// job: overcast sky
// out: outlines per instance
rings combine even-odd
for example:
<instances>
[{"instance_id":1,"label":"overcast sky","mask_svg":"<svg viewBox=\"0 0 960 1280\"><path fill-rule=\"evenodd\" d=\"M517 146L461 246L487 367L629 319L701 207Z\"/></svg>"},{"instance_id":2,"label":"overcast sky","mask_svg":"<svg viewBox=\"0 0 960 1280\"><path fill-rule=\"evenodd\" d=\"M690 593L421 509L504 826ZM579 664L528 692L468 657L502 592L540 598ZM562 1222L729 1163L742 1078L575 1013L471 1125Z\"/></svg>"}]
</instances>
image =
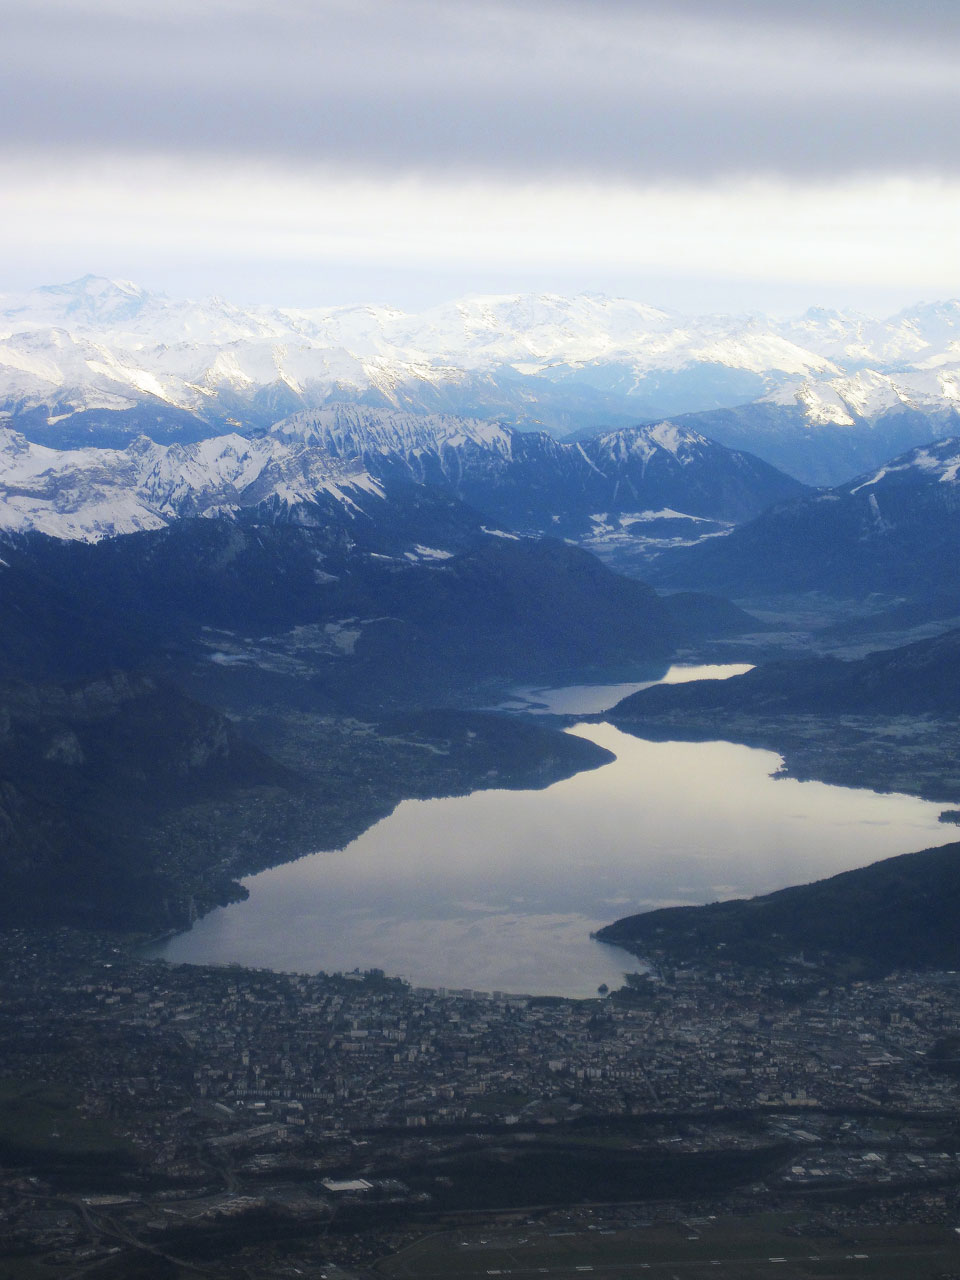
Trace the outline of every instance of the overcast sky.
<instances>
[{"instance_id":1,"label":"overcast sky","mask_svg":"<svg viewBox=\"0 0 960 1280\"><path fill-rule=\"evenodd\" d=\"M510 0L0 0L0 118L3 122L0 288L16 288L96 271L179 292L288 303L379 301L415 307L470 291L595 289L688 309L796 309L817 302L883 311L918 299L960 294L960 5L951 0Z\"/></svg>"}]
</instances>

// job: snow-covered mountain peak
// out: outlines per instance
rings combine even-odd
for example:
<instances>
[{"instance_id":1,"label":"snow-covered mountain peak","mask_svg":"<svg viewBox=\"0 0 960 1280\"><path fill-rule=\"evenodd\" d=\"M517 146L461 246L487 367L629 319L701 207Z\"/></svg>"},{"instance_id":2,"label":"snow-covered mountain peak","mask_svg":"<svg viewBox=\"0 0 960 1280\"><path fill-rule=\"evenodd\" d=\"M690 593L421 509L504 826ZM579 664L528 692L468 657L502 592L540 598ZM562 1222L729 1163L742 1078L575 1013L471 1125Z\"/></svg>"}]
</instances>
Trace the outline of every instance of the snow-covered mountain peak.
<instances>
[{"instance_id":1,"label":"snow-covered mountain peak","mask_svg":"<svg viewBox=\"0 0 960 1280\"><path fill-rule=\"evenodd\" d=\"M56 537L87 540L156 528L180 517L217 515L267 504L290 508L327 503L339 508L356 507L356 494L383 501L383 487L356 458L339 459L317 447L270 437L249 439L234 432L190 444L159 445L141 436L123 450L90 448L61 451L34 444L8 428L0 428L0 528L41 531Z\"/></svg>"},{"instance_id":2,"label":"snow-covered mountain peak","mask_svg":"<svg viewBox=\"0 0 960 1280\"><path fill-rule=\"evenodd\" d=\"M0 310L11 325L21 323L30 328L64 328L105 330L135 320L152 296L129 281L114 280L92 275L87 275L66 284L42 286L22 296L0 295Z\"/></svg>"},{"instance_id":3,"label":"snow-covered mountain peak","mask_svg":"<svg viewBox=\"0 0 960 1280\"><path fill-rule=\"evenodd\" d=\"M697 433L680 427L673 423L668 421L649 428L648 435L649 439L676 457L684 445L696 444L701 445L706 443L705 439Z\"/></svg>"},{"instance_id":4,"label":"snow-covered mountain peak","mask_svg":"<svg viewBox=\"0 0 960 1280\"><path fill-rule=\"evenodd\" d=\"M583 427L598 429L747 407L748 433L757 422L802 423L814 430L838 427L869 434L878 419L907 412L916 417L914 440L922 440L924 414L937 421L930 434L953 428L946 419L960 408L960 302L924 304L882 322L840 311L812 308L796 320L772 320L759 314L683 316L630 299L585 293L567 297L550 293L471 295L415 313L374 305L308 308L240 307L222 298L176 299L123 282L90 277L0 298L0 416L47 444L122 443L141 430L161 441L263 431L296 414L350 401L425 419L418 423L384 419L376 429L402 451L437 448L436 414L460 420L463 440L487 441L481 421L503 422L561 437ZM319 418L310 431L339 451L377 447L371 422L350 425L340 409L336 422ZM726 436L790 469L796 460L749 437ZM509 436L499 436L499 449L511 449ZM710 437L725 424L710 422Z\"/></svg>"},{"instance_id":5,"label":"snow-covered mountain peak","mask_svg":"<svg viewBox=\"0 0 960 1280\"><path fill-rule=\"evenodd\" d=\"M268 308L248 310L216 298L200 302L169 298L166 294L149 292L128 281L117 281L89 275L67 284L43 286L23 294L0 294L0 322L9 335L25 330L64 328L77 335L92 337L133 349L193 341L227 342L290 335L289 325Z\"/></svg>"},{"instance_id":6,"label":"snow-covered mountain peak","mask_svg":"<svg viewBox=\"0 0 960 1280\"><path fill-rule=\"evenodd\" d=\"M903 331L915 337L919 350L933 357L940 349L953 344L960 338L960 300L950 299L932 303L924 303L905 309L891 322Z\"/></svg>"},{"instance_id":7,"label":"snow-covered mountain peak","mask_svg":"<svg viewBox=\"0 0 960 1280\"><path fill-rule=\"evenodd\" d=\"M149 292L129 280L108 278L89 273L79 278L69 282L38 287L34 292L47 297L70 309L88 309L110 312L119 307L140 304L150 296Z\"/></svg>"},{"instance_id":8,"label":"snow-covered mountain peak","mask_svg":"<svg viewBox=\"0 0 960 1280\"><path fill-rule=\"evenodd\" d=\"M284 440L319 446L338 458L361 457L370 452L409 454L425 449L436 449L445 443L461 444L467 441L486 447L500 446L509 450L511 435L501 425L452 415L421 415L352 404L334 404L322 409L296 414L274 425L270 434Z\"/></svg>"},{"instance_id":9,"label":"snow-covered mountain peak","mask_svg":"<svg viewBox=\"0 0 960 1280\"><path fill-rule=\"evenodd\" d=\"M598 459L636 460L645 468L658 459L663 466L677 465L684 467L713 455L727 452L696 431L668 420L657 424L622 429L596 437L594 449Z\"/></svg>"},{"instance_id":10,"label":"snow-covered mountain peak","mask_svg":"<svg viewBox=\"0 0 960 1280\"><path fill-rule=\"evenodd\" d=\"M829 425L850 428L858 423L876 421L885 414L903 410L934 413L960 404L960 372L955 356L953 362L940 361L920 364L911 369L889 374L869 367L828 379L785 383L763 398L762 403L802 407L808 426Z\"/></svg>"}]
</instances>

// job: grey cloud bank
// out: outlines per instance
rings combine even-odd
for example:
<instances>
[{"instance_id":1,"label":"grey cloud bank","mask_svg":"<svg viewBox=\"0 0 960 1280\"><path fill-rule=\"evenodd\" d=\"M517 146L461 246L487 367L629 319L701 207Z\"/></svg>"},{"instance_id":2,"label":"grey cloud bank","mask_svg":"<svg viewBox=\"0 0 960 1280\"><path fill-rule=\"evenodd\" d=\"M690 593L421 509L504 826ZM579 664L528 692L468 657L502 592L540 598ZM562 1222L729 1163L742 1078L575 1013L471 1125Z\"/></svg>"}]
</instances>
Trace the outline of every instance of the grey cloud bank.
<instances>
[{"instance_id":1,"label":"grey cloud bank","mask_svg":"<svg viewBox=\"0 0 960 1280\"><path fill-rule=\"evenodd\" d=\"M438 4L408 0L301 3L292 0L268 6L210 1L192 10L180 5L37 0L3 5L5 70L0 86L7 147L70 146L79 150L285 157L300 163L333 163L364 171L420 171L582 175L644 181L756 172L822 177L859 171L911 173L960 171L958 55L960 51L960 13L955 5L866 3L785 5L746 0L717 4L523 2Z\"/></svg>"},{"instance_id":2,"label":"grey cloud bank","mask_svg":"<svg viewBox=\"0 0 960 1280\"><path fill-rule=\"evenodd\" d=\"M881 309L960 291L960 130L960 6L953 0L592 0L45 0L0 0L0 147L5 197L0 203L1 285L10 288L95 273L139 279L155 288L310 303L379 300L414 307L471 291L538 289L624 293L687 309L794 308L821 302Z\"/></svg>"}]
</instances>

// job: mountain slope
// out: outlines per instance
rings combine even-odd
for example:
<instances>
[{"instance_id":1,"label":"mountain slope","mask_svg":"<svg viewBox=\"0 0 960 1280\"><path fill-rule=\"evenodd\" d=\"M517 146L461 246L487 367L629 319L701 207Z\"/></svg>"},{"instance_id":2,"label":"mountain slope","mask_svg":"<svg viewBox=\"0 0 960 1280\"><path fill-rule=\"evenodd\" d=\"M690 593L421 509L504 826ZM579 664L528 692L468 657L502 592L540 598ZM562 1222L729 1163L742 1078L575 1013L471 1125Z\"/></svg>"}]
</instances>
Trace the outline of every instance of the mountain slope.
<instances>
[{"instance_id":1,"label":"mountain slope","mask_svg":"<svg viewBox=\"0 0 960 1280\"><path fill-rule=\"evenodd\" d=\"M224 702L274 699L345 709L399 705L435 705L488 681L498 685L667 659L677 645L704 634L745 629L753 622L724 602L715 602L705 622L701 599L663 601L644 584L617 576L586 552L559 542L483 536L470 550L418 558L364 550L329 528L218 519L184 519L163 529L90 544L26 536L6 545L0 570L0 599L11 583L11 594L27 603L47 597L55 604L48 610L10 609L0 614L0 656L29 663L36 676L93 673L115 658L175 674L207 698ZM59 627L72 613L80 621L66 639Z\"/></svg>"},{"instance_id":2,"label":"mountain slope","mask_svg":"<svg viewBox=\"0 0 960 1280\"><path fill-rule=\"evenodd\" d=\"M146 833L170 812L203 800L227 803L246 789L288 787L295 781L288 772L243 740L224 716L189 699L174 688L143 677L117 674L70 687L16 683L0 687L0 923L23 925L66 921L103 927L164 927L184 918L184 886L191 882L188 857L181 866L173 850L159 858Z\"/></svg>"},{"instance_id":3,"label":"mountain slope","mask_svg":"<svg viewBox=\"0 0 960 1280\"><path fill-rule=\"evenodd\" d=\"M882 463L888 458L939 437L955 436L960 428L960 408L948 388L955 387L958 370L955 364L940 373L919 373L911 377L912 388L901 374L895 378L875 373L798 385L787 384L775 393L745 405L679 416L680 425L702 432L731 449L749 449L809 485L832 486Z\"/></svg>"},{"instance_id":4,"label":"mountain slope","mask_svg":"<svg viewBox=\"0 0 960 1280\"><path fill-rule=\"evenodd\" d=\"M640 956L661 958L671 962L716 964L719 959L751 964L779 964L798 955L832 964L857 965L863 973L881 976L899 969L954 969L960 966L960 933L955 926L960 908L960 842L896 857L804 886L791 887L765 896L694 907L675 907L624 918L597 932L598 939L627 948Z\"/></svg>"},{"instance_id":5,"label":"mountain slope","mask_svg":"<svg viewBox=\"0 0 960 1280\"><path fill-rule=\"evenodd\" d=\"M960 583L960 438L955 437L918 448L847 484L818 495L777 506L722 539L701 546L666 553L651 570L651 580L662 585L695 587L738 596L761 593L816 591L861 598L873 592L893 593L915 600L955 592Z\"/></svg>"},{"instance_id":6,"label":"mountain slope","mask_svg":"<svg viewBox=\"0 0 960 1280\"><path fill-rule=\"evenodd\" d=\"M252 440L233 434L189 444L157 445L142 436L124 450L91 449L55 450L33 444L10 430L0 430L0 528L21 532L36 531L62 538L95 539L165 526L173 520L198 516L214 517L256 510L262 519L287 520L340 530L346 538L386 550L439 538L444 546L456 546L479 534L479 518L457 501L385 470L386 485L373 477L354 456L341 460L312 443L271 434Z\"/></svg>"},{"instance_id":7,"label":"mountain slope","mask_svg":"<svg viewBox=\"0 0 960 1280\"><path fill-rule=\"evenodd\" d=\"M321 411L297 415L277 425L271 433L287 440L313 443L341 461L355 460L380 480L401 475L411 480L441 487L511 529L561 532L576 537L591 529L598 514L658 512L665 507L706 520L737 522L804 490L797 482L750 455L725 449L695 432L666 423L602 433L582 442L560 443L541 432L521 432L502 425L434 415L423 417L334 405Z\"/></svg>"}]
</instances>

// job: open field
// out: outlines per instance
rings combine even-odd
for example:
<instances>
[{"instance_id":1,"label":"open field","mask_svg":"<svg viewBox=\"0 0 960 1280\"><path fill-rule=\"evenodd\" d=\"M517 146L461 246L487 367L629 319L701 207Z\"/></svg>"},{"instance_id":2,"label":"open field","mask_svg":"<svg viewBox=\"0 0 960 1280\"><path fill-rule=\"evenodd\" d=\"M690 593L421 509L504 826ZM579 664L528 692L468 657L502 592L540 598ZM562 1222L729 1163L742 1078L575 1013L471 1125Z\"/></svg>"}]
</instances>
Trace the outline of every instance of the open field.
<instances>
[{"instance_id":1,"label":"open field","mask_svg":"<svg viewBox=\"0 0 960 1280\"><path fill-rule=\"evenodd\" d=\"M597 1280L756 1280L847 1280L848 1276L874 1280L933 1280L960 1275L960 1235L940 1226L900 1226L865 1228L824 1238L796 1235L790 1215L764 1215L753 1218L696 1220L677 1224L614 1228L571 1225L570 1230L534 1225L462 1229L428 1237L378 1264L377 1273L392 1280L466 1280L473 1277L593 1277Z\"/></svg>"},{"instance_id":2,"label":"open field","mask_svg":"<svg viewBox=\"0 0 960 1280\"><path fill-rule=\"evenodd\" d=\"M0 1149L65 1156L104 1155L132 1155L131 1145L116 1137L104 1120L82 1116L78 1108L77 1099L68 1089L58 1085L6 1079L0 1081Z\"/></svg>"}]
</instances>

